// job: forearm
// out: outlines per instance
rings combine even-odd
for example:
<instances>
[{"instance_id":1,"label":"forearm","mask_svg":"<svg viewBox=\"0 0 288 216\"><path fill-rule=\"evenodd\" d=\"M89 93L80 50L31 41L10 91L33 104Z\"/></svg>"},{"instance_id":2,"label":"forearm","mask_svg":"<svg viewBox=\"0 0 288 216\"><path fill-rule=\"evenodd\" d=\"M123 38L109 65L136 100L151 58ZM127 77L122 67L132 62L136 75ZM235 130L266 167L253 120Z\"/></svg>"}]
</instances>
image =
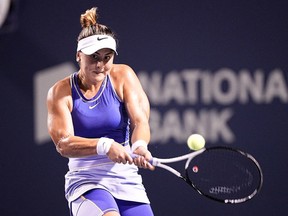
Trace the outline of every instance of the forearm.
<instances>
[{"instance_id":1,"label":"forearm","mask_svg":"<svg viewBox=\"0 0 288 216\"><path fill-rule=\"evenodd\" d=\"M131 142L132 144L139 140L141 140L145 141L148 145L150 141L150 128L148 122L147 123L143 123L135 124L133 130L132 128Z\"/></svg>"},{"instance_id":2,"label":"forearm","mask_svg":"<svg viewBox=\"0 0 288 216\"><path fill-rule=\"evenodd\" d=\"M60 139L57 143L55 143L57 151L64 157L70 158L77 157L84 157L94 155L98 154L97 153L96 147L99 139L92 139L84 138L76 136L67 136L69 137L64 137Z\"/></svg>"},{"instance_id":3,"label":"forearm","mask_svg":"<svg viewBox=\"0 0 288 216\"><path fill-rule=\"evenodd\" d=\"M131 138L132 145L131 149L134 154L139 155L139 157L134 158L134 164L142 168L147 168L151 170L154 170L154 168L151 164L146 161L151 161L152 156L149 150L148 151L148 145L150 141L150 128L148 123L146 124L142 124L136 125L133 131Z\"/></svg>"}]
</instances>

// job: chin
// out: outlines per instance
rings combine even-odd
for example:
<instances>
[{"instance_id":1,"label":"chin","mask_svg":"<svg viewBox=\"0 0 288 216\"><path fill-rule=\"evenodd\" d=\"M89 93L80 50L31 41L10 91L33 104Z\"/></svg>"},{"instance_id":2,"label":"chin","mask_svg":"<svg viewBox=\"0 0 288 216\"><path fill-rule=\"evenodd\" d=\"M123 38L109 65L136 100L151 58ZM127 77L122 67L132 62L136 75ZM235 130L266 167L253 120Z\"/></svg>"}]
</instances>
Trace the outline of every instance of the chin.
<instances>
[{"instance_id":1,"label":"chin","mask_svg":"<svg viewBox=\"0 0 288 216\"><path fill-rule=\"evenodd\" d=\"M93 72L93 75L94 79L98 80L96 81L101 81L105 78L106 74L105 72Z\"/></svg>"}]
</instances>

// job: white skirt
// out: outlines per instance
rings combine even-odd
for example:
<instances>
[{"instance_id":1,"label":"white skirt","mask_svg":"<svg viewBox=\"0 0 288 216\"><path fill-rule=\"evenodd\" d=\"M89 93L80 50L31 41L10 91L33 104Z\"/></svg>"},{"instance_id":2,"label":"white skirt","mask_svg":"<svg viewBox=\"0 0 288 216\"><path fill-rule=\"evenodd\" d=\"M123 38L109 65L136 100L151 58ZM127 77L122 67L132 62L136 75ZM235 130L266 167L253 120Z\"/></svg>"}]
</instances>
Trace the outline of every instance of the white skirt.
<instances>
[{"instance_id":1,"label":"white skirt","mask_svg":"<svg viewBox=\"0 0 288 216\"><path fill-rule=\"evenodd\" d=\"M69 203L75 200L79 197L84 193L92 189L100 188L109 191L114 197L118 199L139 202L146 203L150 203L146 193L146 191L142 183L142 177L138 173L138 167L134 165L127 164L123 164L115 163L105 156L94 156L92 157L83 158L75 159L70 159L69 164L69 170L65 176L65 196Z\"/></svg>"}]
</instances>

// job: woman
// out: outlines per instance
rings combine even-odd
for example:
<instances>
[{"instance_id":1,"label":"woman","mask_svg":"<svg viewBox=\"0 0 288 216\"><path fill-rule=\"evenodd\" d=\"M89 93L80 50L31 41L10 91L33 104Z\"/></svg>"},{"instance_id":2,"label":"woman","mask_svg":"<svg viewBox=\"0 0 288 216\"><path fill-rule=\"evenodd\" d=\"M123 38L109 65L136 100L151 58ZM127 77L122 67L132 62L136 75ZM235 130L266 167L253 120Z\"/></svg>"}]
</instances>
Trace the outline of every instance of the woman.
<instances>
[{"instance_id":1,"label":"woman","mask_svg":"<svg viewBox=\"0 0 288 216\"><path fill-rule=\"evenodd\" d=\"M149 115L150 110L148 100L136 75L129 66L120 64L113 64L114 57L117 53L115 36L108 27L97 23L97 8L92 8L81 15L80 20L82 27L78 40L76 59L79 65L79 71L59 81L49 90L47 98L48 116L48 130L58 152L63 156L69 158L69 170L65 177L65 192L69 205L71 215L84 216L133 216L148 216L153 215L148 198L137 167L146 168L153 170L153 166L147 162L152 158L147 146L150 140ZM137 158L131 157L131 153L138 154Z\"/></svg>"}]
</instances>

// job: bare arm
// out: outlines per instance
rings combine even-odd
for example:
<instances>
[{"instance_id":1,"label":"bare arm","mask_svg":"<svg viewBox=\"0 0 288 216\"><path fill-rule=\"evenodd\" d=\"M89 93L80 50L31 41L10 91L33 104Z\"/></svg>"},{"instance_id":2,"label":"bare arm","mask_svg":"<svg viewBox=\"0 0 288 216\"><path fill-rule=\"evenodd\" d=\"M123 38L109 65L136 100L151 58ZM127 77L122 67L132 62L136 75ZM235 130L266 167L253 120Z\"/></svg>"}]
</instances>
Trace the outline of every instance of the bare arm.
<instances>
[{"instance_id":1,"label":"bare arm","mask_svg":"<svg viewBox=\"0 0 288 216\"><path fill-rule=\"evenodd\" d=\"M74 135L74 131L71 114L72 106L72 100L70 87L69 78L64 79L56 84L49 90L47 98L48 118L47 122L48 126L48 130L51 137L56 146L57 151L63 156L68 158L77 157L82 157L89 156L97 154L97 146L99 143L100 138L85 138ZM130 164L133 162L131 157L125 150L123 146L116 142L113 142L109 151L108 156L112 161L120 163L125 163L129 162Z\"/></svg>"},{"instance_id":2,"label":"bare arm","mask_svg":"<svg viewBox=\"0 0 288 216\"><path fill-rule=\"evenodd\" d=\"M150 116L150 105L147 96L144 91L140 82L133 69L126 65L117 65L113 71L111 71L112 80L117 93L122 100L125 104L131 123L132 134L131 141L133 143L138 140L143 140L147 143L149 143L150 139L149 114Z\"/></svg>"},{"instance_id":3,"label":"bare arm","mask_svg":"<svg viewBox=\"0 0 288 216\"><path fill-rule=\"evenodd\" d=\"M71 114L72 104L71 93L70 89L69 78L60 81L50 88L48 92L47 99L48 117L47 121L48 131L52 139L56 146L57 150L62 156L67 157L80 157L92 155L96 154L96 144L98 139L88 139L74 136L74 131L73 127Z\"/></svg>"},{"instance_id":4,"label":"bare arm","mask_svg":"<svg viewBox=\"0 0 288 216\"><path fill-rule=\"evenodd\" d=\"M150 106L147 96L144 91L138 78L135 73L130 67L126 66L122 66L122 71L126 71L122 76L124 80L123 82L123 100L125 104L131 122L131 126L132 132L131 137L132 149L134 143L139 140L143 141L148 144L150 141L150 128L149 124ZM147 165L145 162L151 158L151 154L146 148L142 146L136 149L135 149L134 153L141 155L138 160L134 161L135 164L141 167L152 169L152 167Z\"/></svg>"},{"instance_id":5,"label":"bare arm","mask_svg":"<svg viewBox=\"0 0 288 216\"><path fill-rule=\"evenodd\" d=\"M148 144L150 141L150 128L149 123L150 109L150 105L147 97L138 79L134 74L130 74L128 80L130 81L125 82L124 87L124 95L126 107L131 121L131 127L132 131L131 142L132 144L136 142L138 140L143 140Z\"/></svg>"}]
</instances>

